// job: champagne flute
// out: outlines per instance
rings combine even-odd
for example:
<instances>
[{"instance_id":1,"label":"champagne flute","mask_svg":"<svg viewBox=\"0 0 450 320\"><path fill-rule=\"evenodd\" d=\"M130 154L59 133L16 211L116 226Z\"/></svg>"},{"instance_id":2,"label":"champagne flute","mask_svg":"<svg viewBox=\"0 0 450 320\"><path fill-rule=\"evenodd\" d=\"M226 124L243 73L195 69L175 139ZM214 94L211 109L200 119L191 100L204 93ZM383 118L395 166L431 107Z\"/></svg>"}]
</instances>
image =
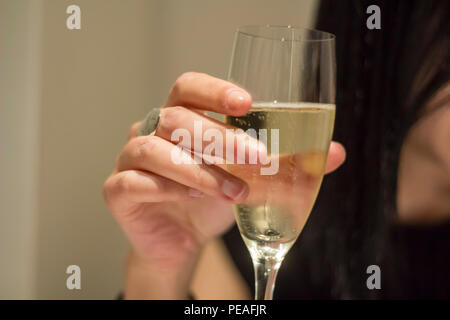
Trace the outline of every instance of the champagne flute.
<instances>
[{"instance_id":1,"label":"champagne flute","mask_svg":"<svg viewBox=\"0 0 450 320\"><path fill-rule=\"evenodd\" d=\"M244 116L239 117L229 116L225 118L226 123L243 130L249 136L253 136L265 144L268 155L263 162L264 155L259 153L257 163L251 163L248 158L244 164L227 162L227 170L246 181L250 188L249 196L244 202L233 206L238 228L252 258L255 272L255 300L272 299L276 277L283 259L298 237L305 224L316 199L323 177L334 124L335 112L335 38L332 34L316 30L298 28L289 26L246 26L238 29L235 36L228 80L247 90L252 96L253 101L251 110Z\"/></svg>"}]
</instances>

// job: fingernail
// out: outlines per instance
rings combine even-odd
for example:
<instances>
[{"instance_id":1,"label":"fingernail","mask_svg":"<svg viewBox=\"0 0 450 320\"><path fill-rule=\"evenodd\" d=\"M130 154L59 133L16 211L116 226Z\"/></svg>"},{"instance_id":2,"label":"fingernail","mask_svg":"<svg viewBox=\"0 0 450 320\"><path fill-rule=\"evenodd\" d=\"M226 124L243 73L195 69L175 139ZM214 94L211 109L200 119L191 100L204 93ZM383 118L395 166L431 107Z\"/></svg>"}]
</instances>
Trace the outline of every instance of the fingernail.
<instances>
[{"instance_id":1,"label":"fingernail","mask_svg":"<svg viewBox=\"0 0 450 320\"><path fill-rule=\"evenodd\" d=\"M227 96L226 106L229 110L230 109L238 110L244 107L246 103L250 100L250 98L249 94L244 91L240 89L233 88L228 91Z\"/></svg>"},{"instance_id":2,"label":"fingernail","mask_svg":"<svg viewBox=\"0 0 450 320\"><path fill-rule=\"evenodd\" d=\"M229 198L233 200L238 198L243 195L246 191L247 187L243 184L241 183L228 180L225 180L222 186L222 190L225 195Z\"/></svg>"},{"instance_id":3,"label":"fingernail","mask_svg":"<svg viewBox=\"0 0 450 320\"><path fill-rule=\"evenodd\" d=\"M196 198L199 198L204 196L204 193L198 190L193 188L189 188L188 192L189 196Z\"/></svg>"}]
</instances>

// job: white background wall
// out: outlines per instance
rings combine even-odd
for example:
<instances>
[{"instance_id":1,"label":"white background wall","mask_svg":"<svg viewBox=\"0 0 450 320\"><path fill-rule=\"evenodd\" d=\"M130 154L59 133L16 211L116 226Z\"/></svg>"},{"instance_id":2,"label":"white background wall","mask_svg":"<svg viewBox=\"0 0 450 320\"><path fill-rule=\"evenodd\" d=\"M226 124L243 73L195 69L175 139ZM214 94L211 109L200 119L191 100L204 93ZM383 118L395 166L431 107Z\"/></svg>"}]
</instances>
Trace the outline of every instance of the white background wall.
<instances>
[{"instance_id":1,"label":"white background wall","mask_svg":"<svg viewBox=\"0 0 450 320\"><path fill-rule=\"evenodd\" d=\"M227 72L234 32L238 25L255 24L287 24L312 27L316 0L99 0L0 0L0 298L105 299L114 298L122 286L124 254L128 245L103 203L101 192L103 182L111 170L114 160L124 143L129 125L145 115L149 107L162 104L171 85L178 75L186 71L200 71L224 78ZM71 264L80 265L82 273L82 291L68 291L65 286L65 268ZM66 29L66 7L71 4L80 5L82 13L82 30L72 31Z\"/></svg>"}]
</instances>

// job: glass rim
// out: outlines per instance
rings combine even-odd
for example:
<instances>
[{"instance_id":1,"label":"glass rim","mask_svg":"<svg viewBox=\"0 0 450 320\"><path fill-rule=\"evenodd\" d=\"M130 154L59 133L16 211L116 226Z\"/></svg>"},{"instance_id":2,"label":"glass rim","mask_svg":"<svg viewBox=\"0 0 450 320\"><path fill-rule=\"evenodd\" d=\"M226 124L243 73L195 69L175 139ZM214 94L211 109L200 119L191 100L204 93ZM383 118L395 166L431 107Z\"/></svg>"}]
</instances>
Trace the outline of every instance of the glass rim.
<instances>
[{"instance_id":1,"label":"glass rim","mask_svg":"<svg viewBox=\"0 0 450 320\"><path fill-rule=\"evenodd\" d=\"M313 34L321 35L322 38L316 37L318 38L310 37L312 38L295 39L291 39L286 41L292 42L321 42L334 41L336 37L334 34L324 31L316 29L300 27L291 25L272 25L269 24L265 25L246 25L238 27L235 34L241 34L250 37L254 38L258 38L276 41L285 41L281 38L271 37L267 35L262 34L261 30L274 30L278 29L283 30L290 30L303 32L307 32Z\"/></svg>"}]
</instances>

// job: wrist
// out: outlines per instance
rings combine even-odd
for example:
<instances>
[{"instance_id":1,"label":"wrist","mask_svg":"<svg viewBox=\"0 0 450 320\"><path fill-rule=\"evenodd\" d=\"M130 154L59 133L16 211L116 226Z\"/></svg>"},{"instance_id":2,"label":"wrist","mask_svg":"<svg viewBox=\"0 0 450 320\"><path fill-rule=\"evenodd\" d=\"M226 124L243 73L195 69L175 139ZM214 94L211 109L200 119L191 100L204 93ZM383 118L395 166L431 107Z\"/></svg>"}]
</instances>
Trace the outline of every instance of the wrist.
<instances>
[{"instance_id":1,"label":"wrist","mask_svg":"<svg viewBox=\"0 0 450 320\"><path fill-rule=\"evenodd\" d=\"M177 267L169 267L149 262L143 258L135 250L130 250L126 258L126 274L124 295L124 299L189 299L189 290L195 266L199 255L195 254L184 264Z\"/></svg>"}]
</instances>

